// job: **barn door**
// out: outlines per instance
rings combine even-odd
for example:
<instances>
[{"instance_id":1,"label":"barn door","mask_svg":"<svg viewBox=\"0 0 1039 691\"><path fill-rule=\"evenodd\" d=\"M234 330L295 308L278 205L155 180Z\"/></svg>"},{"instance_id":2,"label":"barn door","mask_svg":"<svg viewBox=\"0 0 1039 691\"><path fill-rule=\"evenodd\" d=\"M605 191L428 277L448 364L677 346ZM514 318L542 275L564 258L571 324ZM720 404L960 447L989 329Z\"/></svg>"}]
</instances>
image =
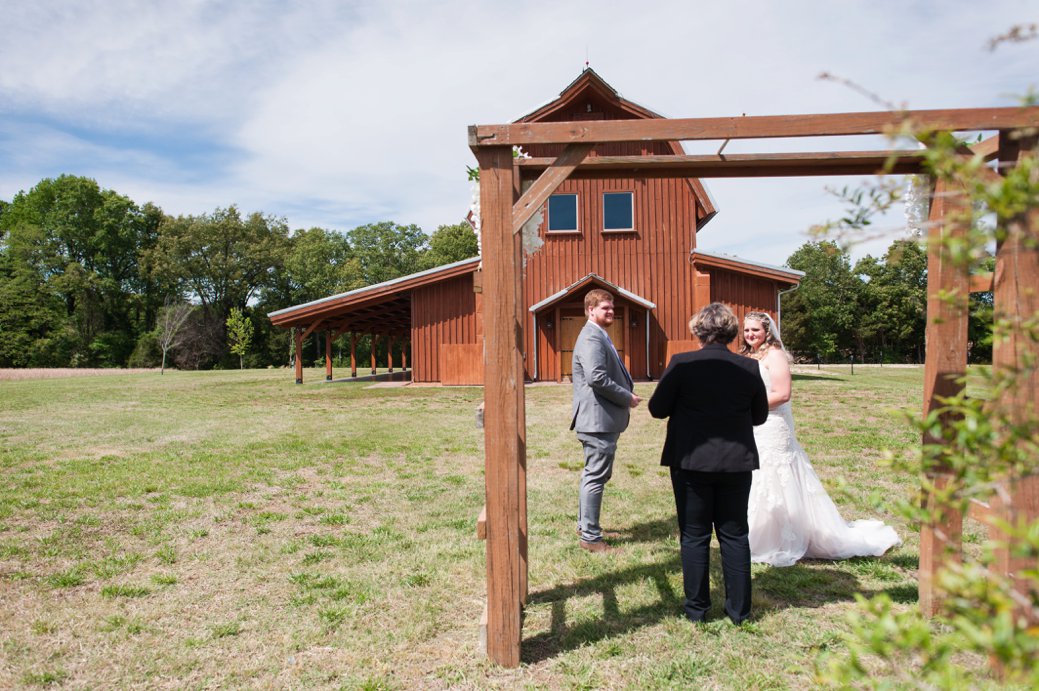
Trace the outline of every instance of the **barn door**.
<instances>
[{"instance_id":1,"label":"barn door","mask_svg":"<svg viewBox=\"0 0 1039 691\"><path fill-rule=\"evenodd\" d=\"M572 376L572 361L573 349L581 330L588 320L584 314L578 315L564 315L560 315L560 371L563 377L568 378ZM618 308L615 312L615 319L607 330L608 334L616 349L621 360L627 366L624 349L625 345L624 312L623 308Z\"/></svg>"},{"instance_id":2,"label":"barn door","mask_svg":"<svg viewBox=\"0 0 1039 691\"><path fill-rule=\"evenodd\" d=\"M572 374L572 359L574 346L582 328L587 321L587 317L583 315L574 316L560 315L560 322L560 371L563 378L570 378Z\"/></svg>"}]
</instances>

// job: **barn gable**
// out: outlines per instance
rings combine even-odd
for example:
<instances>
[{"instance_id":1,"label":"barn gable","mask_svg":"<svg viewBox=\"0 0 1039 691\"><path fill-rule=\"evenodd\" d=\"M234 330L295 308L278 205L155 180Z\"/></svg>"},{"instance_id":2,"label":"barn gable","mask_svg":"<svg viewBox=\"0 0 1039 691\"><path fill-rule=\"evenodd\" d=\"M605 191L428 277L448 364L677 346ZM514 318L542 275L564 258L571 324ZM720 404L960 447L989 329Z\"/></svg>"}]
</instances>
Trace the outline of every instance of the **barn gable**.
<instances>
[{"instance_id":1,"label":"barn gable","mask_svg":"<svg viewBox=\"0 0 1039 691\"><path fill-rule=\"evenodd\" d=\"M663 117L643 106L624 98L589 66L559 94L558 98L519 118L515 122L544 122L610 120L654 119ZM589 156L610 155L620 155L683 154L684 150L679 142L649 142L642 144L625 143L597 145ZM689 186L696 205L696 230L701 229L718 211L708 191L700 180L690 179L683 183ZM557 157L562 151L562 145L539 145L530 147L528 154L535 157Z\"/></svg>"},{"instance_id":2,"label":"barn gable","mask_svg":"<svg viewBox=\"0 0 1039 691\"><path fill-rule=\"evenodd\" d=\"M616 296L617 314L611 337L635 379L656 379L673 353L692 347L687 325L690 315L712 300L730 303L741 314L751 309L777 313L779 292L798 284L800 273L697 250L697 233L717 211L701 181L627 172L623 175L598 174L579 167L550 194L538 232L543 245L526 259L522 296L528 310L523 328L526 377L530 380L559 381L568 378L573 341L584 322L583 296L592 286L604 287ZM341 295L275 312L270 315L274 324L295 330L298 354L301 334L326 333L326 353L337 335L356 331L409 342L413 381L479 385L483 380L483 311L479 257ZM568 122L659 118L655 112L625 99L590 68L585 70L554 99L516 122ZM683 154L679 142L597 144L589 156ZM533 145L527 153L541 161L559 156L562 146ZM517 164L521 185L529 185L539 170ZM327 378L331 379L331 360L327 359Z\"/></svg>"}]
</instances>

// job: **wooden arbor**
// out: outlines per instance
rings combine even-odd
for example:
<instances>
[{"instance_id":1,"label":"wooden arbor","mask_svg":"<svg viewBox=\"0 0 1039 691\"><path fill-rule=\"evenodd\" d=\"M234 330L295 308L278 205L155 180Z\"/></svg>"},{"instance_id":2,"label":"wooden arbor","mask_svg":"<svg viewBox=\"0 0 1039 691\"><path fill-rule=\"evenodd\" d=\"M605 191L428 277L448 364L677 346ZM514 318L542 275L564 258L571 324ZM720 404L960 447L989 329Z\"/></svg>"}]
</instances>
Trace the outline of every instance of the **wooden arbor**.
<instances>
[{"instance_id":1,"label":"wooden arbor","mask_svg":"<svg viewBox=\"0 0 1039 691\"><path fill-rule=\"evenodd\" d=\"M693 119L622 120L471 126L468 143L479 161L485 344L485 456L487 560L487 655L499 664L511 667L520 664L521 610L527 591L526 467L523 353L522 254L519 230L568 176L757 177L832 175L871 175L883 171L902 174L920 172L922 153L914 151L838 151L782 153L646 156L595 156L596 143L813 137L883 134L910 121L917 131L996 131L1001 133L976 148L982 155L1012 166L1019 156L1035 155L1016 138L1019 131L1039 126L1039 107ZM937 397L957 392L966 364L966 322L963 308L971 279L956 267L936 243L929 246L927 354L924 400L925 413L937 405ZM1039 310L1035 291L1039 276L1036 248L1023 242L1039 225L1034 216L1021 219L999 249L994 284L997 310L1020 321ZM925 526L921 533L920 598L924 611L933 612L935 601L933 575L945 559L957 558L942 547L958 542L958 518L950 517L944 526ZM512 147L554 143L565 147L556 159L513 159ZM1020 337L994 354L996 368L1015 368L1027 348ZM932 205L933 237L964 231L947 222L946 203ZM1036 516L1036 491L1030 478L1014 489L1031 515ZM1039 384L1033 371L1025 405L1036 409ZM938 298L952 291L962 298L959 305ZM534 181L520 196L523 181Z\"/></svg>"}]
</instances>

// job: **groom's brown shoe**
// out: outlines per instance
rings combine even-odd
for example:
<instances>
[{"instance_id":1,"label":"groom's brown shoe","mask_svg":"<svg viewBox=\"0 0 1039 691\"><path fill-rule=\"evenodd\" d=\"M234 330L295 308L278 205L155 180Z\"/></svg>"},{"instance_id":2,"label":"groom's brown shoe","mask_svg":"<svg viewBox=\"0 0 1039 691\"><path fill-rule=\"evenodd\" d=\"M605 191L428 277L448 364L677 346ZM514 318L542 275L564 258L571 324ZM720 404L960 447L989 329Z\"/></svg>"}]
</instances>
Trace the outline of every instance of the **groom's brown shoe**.
<instances>
[{"instance_id":1,"label":"groom's brown shoe","mask_svg":"<svg viewBox=\"0 0 1039 691\"><path fill-rule=\"evenodd\" d=\"M589 542L582 540L580 542L580 549L594 553L610 553L619 551L619 548L608 545L604 540Z\"/></svg>"}]
</instances>

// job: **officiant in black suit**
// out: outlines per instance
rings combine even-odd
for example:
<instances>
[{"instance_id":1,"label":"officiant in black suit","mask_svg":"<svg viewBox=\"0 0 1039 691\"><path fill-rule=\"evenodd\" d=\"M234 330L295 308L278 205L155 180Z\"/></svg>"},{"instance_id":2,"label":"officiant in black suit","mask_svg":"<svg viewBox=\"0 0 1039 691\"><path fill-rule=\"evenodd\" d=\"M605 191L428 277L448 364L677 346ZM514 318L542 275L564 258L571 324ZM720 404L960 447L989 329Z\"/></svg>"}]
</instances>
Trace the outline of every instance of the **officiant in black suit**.
<instances>
[{"instance_id":1,"label":"officiant in black suit","mask_svg":"<svg viewBox=\"0 0 1039 691\"><path fill-rule=\"evenodd\" d=\"M738 625L751 614L751 568L747 513L752 471L758 468L758 455L752 427L764 423L768 415L767 393L758 369L758 361L731 352L727 347L737 336L740 324L731 310L721 303L712 303L693 316L688 326L703 348L673 356L647 405L655 418L669 418L660 465L669 466L680 534L686 617L695 622L705 621L711 605L709 587L709 561L712 530L718 535L725 588L724 612Z\"/></svg>"}]
</instances>

